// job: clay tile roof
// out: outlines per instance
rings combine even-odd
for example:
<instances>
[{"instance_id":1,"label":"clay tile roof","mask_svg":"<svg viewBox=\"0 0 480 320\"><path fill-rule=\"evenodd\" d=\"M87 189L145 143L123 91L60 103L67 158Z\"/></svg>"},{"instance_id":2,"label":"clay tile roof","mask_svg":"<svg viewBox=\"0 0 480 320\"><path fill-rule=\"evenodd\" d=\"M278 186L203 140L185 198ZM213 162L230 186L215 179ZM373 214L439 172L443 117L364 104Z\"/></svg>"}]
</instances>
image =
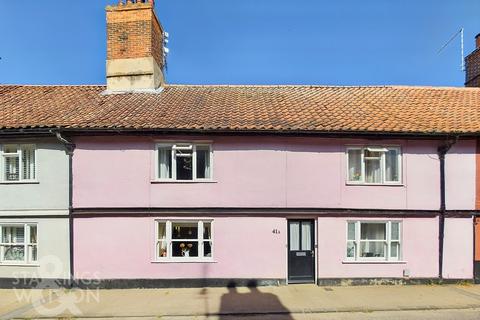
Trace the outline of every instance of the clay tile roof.
<instances>
[{"instance_id":1,"label":"clay tile roof","mask_svg":"<svg viewBox=\"0 0 480 320\"><path fill-rule=\"evenodd\" d=\"M0 129L41 128L91 129L176 130L237 131L355 132L402 133L425 133L429 134L458 133L480 133L480 88L450 88L389 86L381 87L274 86L207 86L167 85L159 93L141 93L105 94L105 86L40 86L0 85Z\"/></svg>"}]
</instances>

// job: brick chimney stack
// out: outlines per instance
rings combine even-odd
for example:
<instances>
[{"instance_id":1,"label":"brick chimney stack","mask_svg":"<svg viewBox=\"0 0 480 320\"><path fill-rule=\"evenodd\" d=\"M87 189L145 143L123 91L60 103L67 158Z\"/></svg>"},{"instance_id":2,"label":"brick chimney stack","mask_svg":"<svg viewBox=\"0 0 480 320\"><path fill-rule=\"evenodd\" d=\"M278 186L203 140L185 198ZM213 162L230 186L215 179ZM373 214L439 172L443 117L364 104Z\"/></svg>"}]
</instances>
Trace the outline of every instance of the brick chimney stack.
<instances>
[{"instance_id":1,"label":"brick chimney stack","mask_svg":"<svg viewBox=\"0 0 480 320\"><path fill-rule=\"evenodd\" d=\"M466 64L466 78L465 87L480 87L480 33L476 37L476 48L471 54L467 56L465 60Z\"/></svg>"},{"instance_id":2,"label":"brick chimney stack","mask_svg":"<svg viewBox=\"0 0 480 320\"><path fill-rule=\"evenodd\" d=\"M153 90L158 89L164 82L163 70L165 64L163 42L164 31L154 11L154 0L120 0L117 5L106 6L107 32L107 60L106 64L107 86L107 91L116 91Z\"/></svg>"}]
</instances>

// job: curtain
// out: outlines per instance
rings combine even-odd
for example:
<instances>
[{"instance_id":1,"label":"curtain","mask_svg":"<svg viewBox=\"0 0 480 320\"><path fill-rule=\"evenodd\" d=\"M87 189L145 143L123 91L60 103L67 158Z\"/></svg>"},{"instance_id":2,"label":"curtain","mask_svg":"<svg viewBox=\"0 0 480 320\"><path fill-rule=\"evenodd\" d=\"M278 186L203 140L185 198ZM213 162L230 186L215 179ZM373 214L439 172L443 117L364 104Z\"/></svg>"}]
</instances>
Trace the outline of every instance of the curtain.
<instances>
[{"instance_id":1,"label":"curtain","mask_svg":"<svg viewBox=\"0 0 480 320\"><path fill-rule=\"evenodd\" d=\"M365 173L366 177L365 181L368 183L381 183L381 167L379 158L374 160L366 160L365 163Z\"/></svg>"},{"instance_id":2,"label":"curtain","mask_svg":"<svg viewBox=\"0 0 480 320\"><path fill-rule=\"evenodd\" d=\"M302 247L301 249L306 251L308 250L312 250L311 245L311 240L312 226L310 222L302 222Z\"/></svg>"},{"instance_id":3,"label":"curtain","mask_svg":"<svg viewBox=\"0 0 480 320\"><path fill-rule=\"evenodd\" d=\"M396 182L399 181L398 168L398 159L397 150L389 150L385 155L385 163L386 169L385 167L386 175L386 181Z\"/></svg>"},{"instance_id":4,"label":"curtain","mask_svg":"<svg viewBox=\"0 0 480 320\"><path fill-rule=\"evenodd\" d=\"M348 159L349 177L349 181L360 181L362 173L361 172L361 155L362 151L360 150L349 150L348 153Z\"/></svg>"},{"instance_id":5,"label":"curtain","mask_svg":"<svg viewBox=\"0 0 480 320\"><path fill-rule=\"evenodd\" d=\"M159 257L166 257L167 255L167 250L166 231L166 223L164 222L159 222L158 225L158 251Z\"/></svg>"},{"instance_id":6,"label":"curtain","mask_svg":"<svg viewBox=\"0 0 480 320\"><path fill-rule=\"evenodd\" d=\"M159 178L162 179L168 179L172 177L171 172L171 153L172 155L171 147L160 147L158 151L159 167Z\"/></svg>"},{"instance_id":7,"label":"curtain","mask_svg":"<svg viewBox=\"0 0 480 320\"><path fill-rule=\"evenodd\" d=\"M385 257L385 242L380 240L386 240L386 223L361 223L361 240L374 240L372 241L362 241L361 246L361 255L364 257Z\"/></svg>"},{"instance_id":8,"label":"curtain","mask_svg":"<svg viewBox=\"0 0 480 320\"><path fill-rule=\"evenodd\" d=\"M298 222L290 222L290 251L300 250L300 223Z\"/></svg>"}]
</instances>

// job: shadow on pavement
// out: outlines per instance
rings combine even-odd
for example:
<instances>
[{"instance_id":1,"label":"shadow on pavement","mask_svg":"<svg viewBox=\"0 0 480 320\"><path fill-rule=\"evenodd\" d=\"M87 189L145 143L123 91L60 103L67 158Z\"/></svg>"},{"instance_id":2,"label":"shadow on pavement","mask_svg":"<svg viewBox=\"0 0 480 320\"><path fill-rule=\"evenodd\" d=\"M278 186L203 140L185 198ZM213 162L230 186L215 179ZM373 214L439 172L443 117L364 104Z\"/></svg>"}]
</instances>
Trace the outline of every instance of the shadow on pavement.
<instances>
[{"instance_id":1,"label":"shadow on pavement","mask_svg":"<svg viewBox=\"0 0 480 320\"><path fill-rule=\"evenodd\" d=\"M220 304L219 317L220 320L232 319L231 315L259 315L268 313L270 316L275 315L281 316L281 320L293 320L288 309L283 305L276 295L259 291L255 282L250 282L248 285L249 292L242 293L237 290L235 282L228 285L228 293L222 295Z\"/></svg>"}]
</instances>

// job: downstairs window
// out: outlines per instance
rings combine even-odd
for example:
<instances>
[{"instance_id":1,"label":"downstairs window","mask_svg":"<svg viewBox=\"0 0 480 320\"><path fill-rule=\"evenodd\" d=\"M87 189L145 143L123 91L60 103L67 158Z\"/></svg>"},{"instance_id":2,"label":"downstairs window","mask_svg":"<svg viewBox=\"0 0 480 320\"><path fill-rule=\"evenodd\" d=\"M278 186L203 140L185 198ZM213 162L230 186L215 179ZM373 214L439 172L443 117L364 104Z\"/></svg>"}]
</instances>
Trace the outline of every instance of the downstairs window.
<instances>
[{"instance_id":1,"label":"downstairs window","mask_svg":"<svg viewBox=\"0 0 480 320\"><path fill-rule=\"evenodd\" d=\"M401 223L397 221L387 221L383 222L369 221L351 221L347 223L347 260L360 261L370 261L375 260L382 261L396 261L400 260L401 254Z\"/></svg>"},{"instance_id":2,"label":"downstairs window","mask_svg":"<svg viewBox=\"0 0 480 320\"><path fill-rule=\"evenodd\" d=\"M158 261L171 260L178 261L201 260L211 260L213 252L212 221L206 220L195 221L171 220L160 220L156 222L156 258Z\"/></svg>"},{"instance_id":3,"label":"downstairs window","mask_svg":"<svg viewBox=\"0 0 480 320\"><path fill-rule=\"evenodd\" d=\"M6 225L0 225L0 264L31 264L37 262L38 258L38 248L37 225L33 224L8 224Z\"/></svg>"}]
</instances>

